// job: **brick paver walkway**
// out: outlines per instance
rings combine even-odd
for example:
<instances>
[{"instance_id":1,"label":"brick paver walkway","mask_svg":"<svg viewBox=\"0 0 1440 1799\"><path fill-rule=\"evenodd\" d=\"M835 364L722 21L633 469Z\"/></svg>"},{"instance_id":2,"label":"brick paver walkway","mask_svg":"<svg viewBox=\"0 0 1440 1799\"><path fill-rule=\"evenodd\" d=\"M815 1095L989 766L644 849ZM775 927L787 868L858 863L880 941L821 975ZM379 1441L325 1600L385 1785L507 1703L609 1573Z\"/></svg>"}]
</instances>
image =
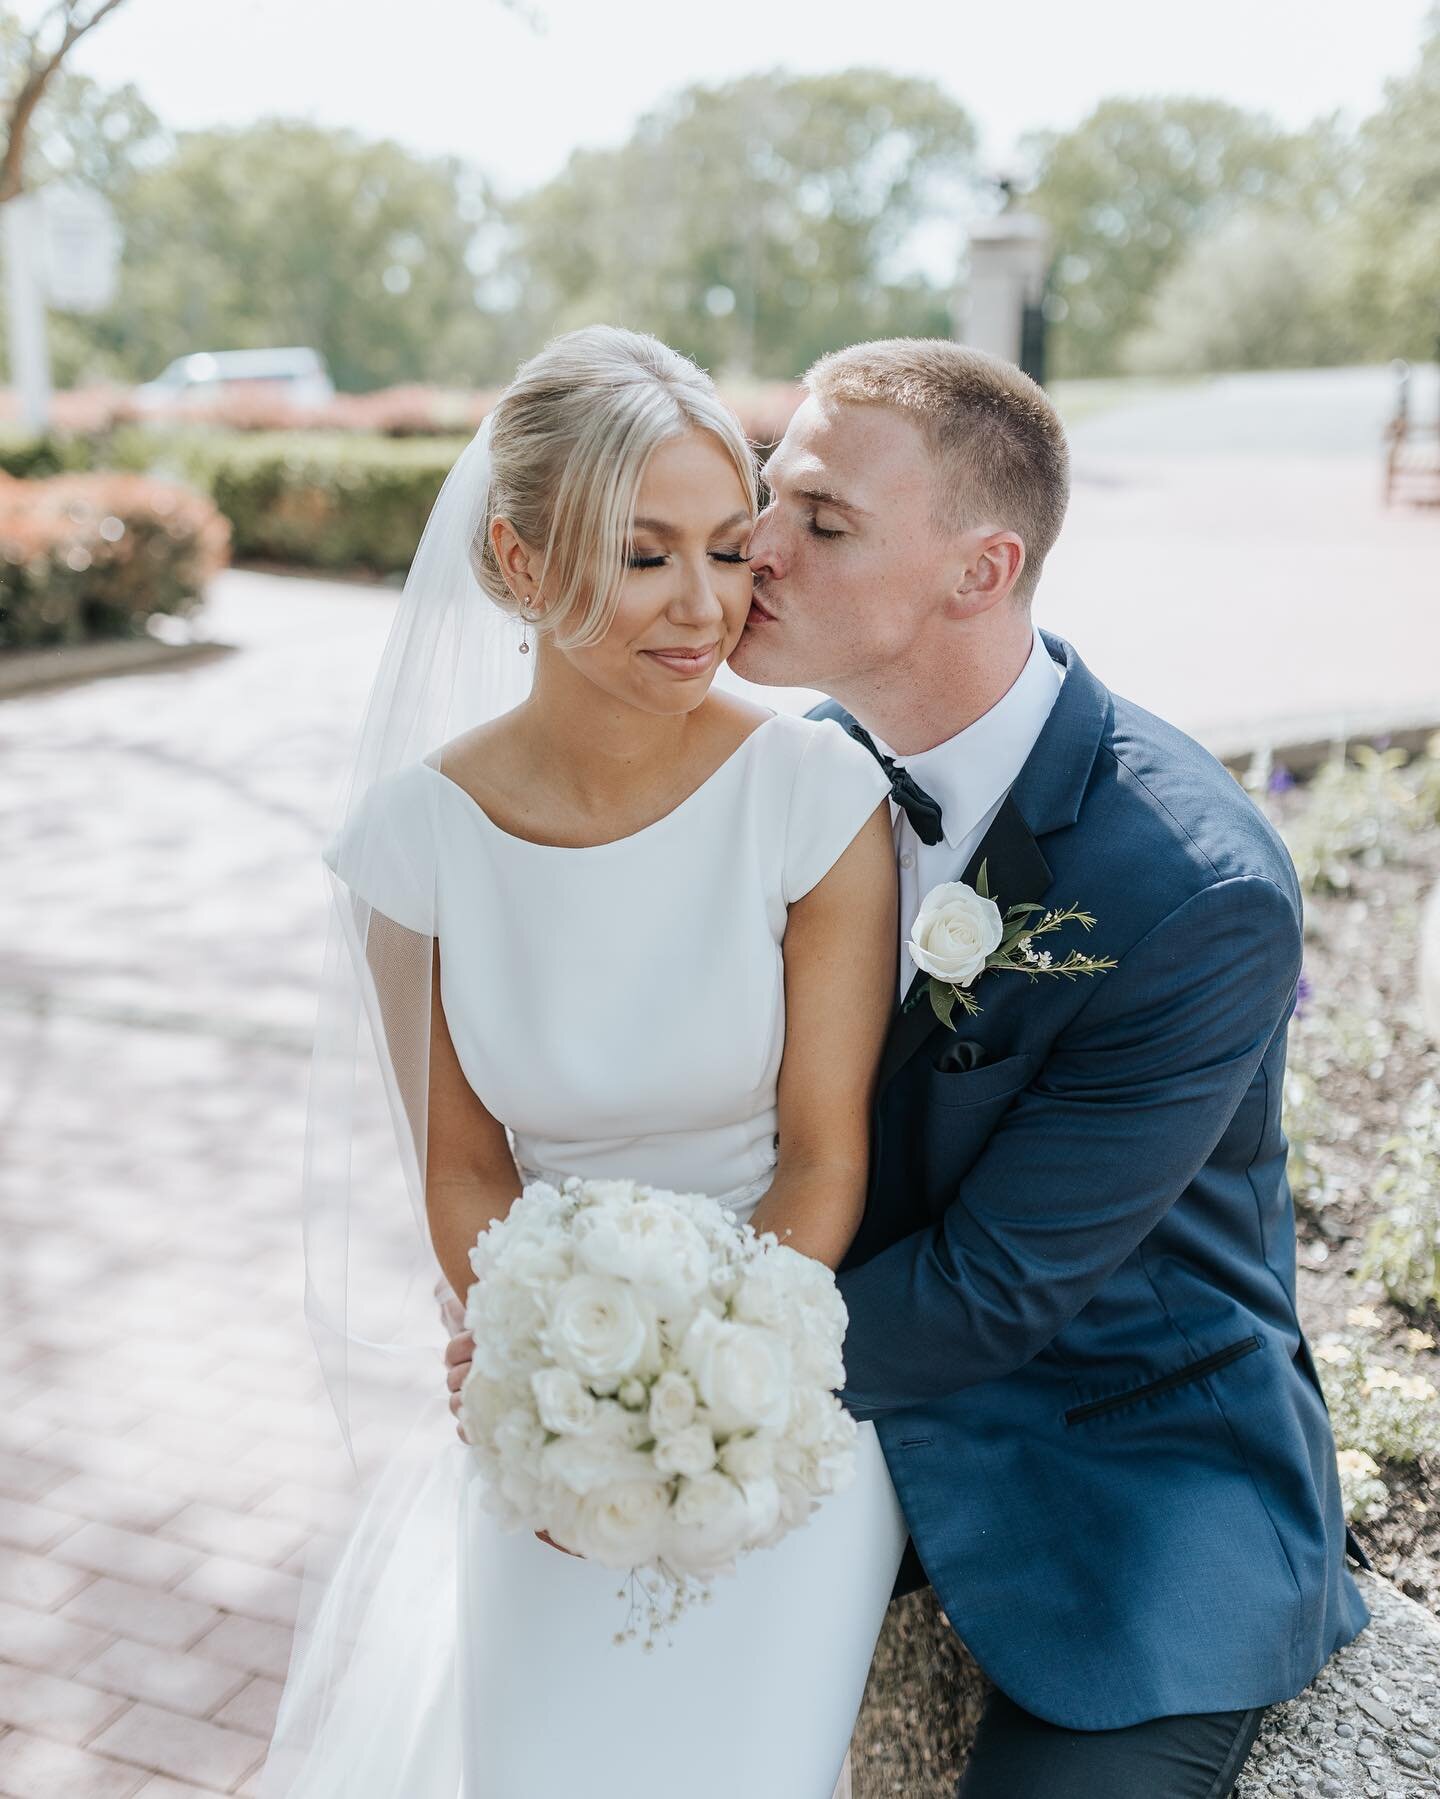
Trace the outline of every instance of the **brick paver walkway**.
<instances>
[{"instance_id":1,"label":"brick paver walkway","mask_svg":"<svg viewBox=\"0 0 1440 1799\"><path fill-rule=\"evenodd\" d=\"M216 584L210 628L243 650L184 672L130 676L0 704L0 1138L5 1304L0 1330L0 1790L12 1799L158 1799L253 1792L285 1667L300 1555L307 1533L334 1521L341 1462L302 1318L296 1210L308 1040L323 931L324 886L315 856L338 767L389 618L392 596L376 589L231 573ZM1224 726L1266 710L1299 714L1434 699L1440 656L1440 518L1379 516L1371 465L1154 465L1096 458L1045 586L1041 618L1073 636L1099 674L1192 727Z\"/></svg>"}]
</instances>

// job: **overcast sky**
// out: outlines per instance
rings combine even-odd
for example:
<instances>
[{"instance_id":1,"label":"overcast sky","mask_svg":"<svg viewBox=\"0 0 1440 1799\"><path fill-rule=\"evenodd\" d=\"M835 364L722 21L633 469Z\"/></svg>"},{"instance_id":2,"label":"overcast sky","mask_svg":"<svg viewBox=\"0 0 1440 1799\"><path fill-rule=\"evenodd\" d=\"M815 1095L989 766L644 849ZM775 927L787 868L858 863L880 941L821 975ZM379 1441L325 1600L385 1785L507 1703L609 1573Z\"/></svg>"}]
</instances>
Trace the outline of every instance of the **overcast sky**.
<instances>
[{"instance_id":1,"label":"overcast sky","mask_svg":"<svg viewBox=\"0 0 1440 1799\"><path fill-rule=\"evenodd\" d=\"M1071 126L1104 96L1125 93L1205 93L1263 110L1294 126L1336 108L1358 117L1378 102L1385 77L1403 72L1414 59L1429 0L1206 0L1204 7L1159 0L732 0L718 6L687 0L534 0L544 25L537 32L489 0L128 0L75 51L74 65L106 84L132 80L169 127L194 128L280 114L393 138L421 152L452 152L483 167L510 192L554 173L573 148L619 142L637 116L681 86L776 67L811 72L868 64L935 78L972 113L988 160L1003 165L1028 128ZM32 0L20 15L31 21L44 9Z\"/></svg>"}]
</instances>

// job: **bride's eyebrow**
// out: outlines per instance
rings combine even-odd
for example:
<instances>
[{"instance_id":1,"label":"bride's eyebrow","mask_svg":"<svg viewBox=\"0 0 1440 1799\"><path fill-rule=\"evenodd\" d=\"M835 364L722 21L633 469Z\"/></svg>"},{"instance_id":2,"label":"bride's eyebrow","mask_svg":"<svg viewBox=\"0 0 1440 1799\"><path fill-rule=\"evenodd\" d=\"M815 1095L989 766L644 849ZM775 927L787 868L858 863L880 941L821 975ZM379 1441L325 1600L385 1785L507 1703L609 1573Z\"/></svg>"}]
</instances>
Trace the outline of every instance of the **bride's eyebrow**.
<instances>
[{"instance_id":1,"label":"bride's eyebrow","mask_svg":"<svg viewBox=\"0 0 1440 1799\"><path fill-rule=\"evenodd\" d=\"M676 526L661 520L638 517L634 521L634 529L638 532L642 531L664 538L673 538L678 534ZM743 524L748 526L752 521L752 515L747 509L737 511L714 527L709 535L716 535Z\"/></svg>"}]
</instances>

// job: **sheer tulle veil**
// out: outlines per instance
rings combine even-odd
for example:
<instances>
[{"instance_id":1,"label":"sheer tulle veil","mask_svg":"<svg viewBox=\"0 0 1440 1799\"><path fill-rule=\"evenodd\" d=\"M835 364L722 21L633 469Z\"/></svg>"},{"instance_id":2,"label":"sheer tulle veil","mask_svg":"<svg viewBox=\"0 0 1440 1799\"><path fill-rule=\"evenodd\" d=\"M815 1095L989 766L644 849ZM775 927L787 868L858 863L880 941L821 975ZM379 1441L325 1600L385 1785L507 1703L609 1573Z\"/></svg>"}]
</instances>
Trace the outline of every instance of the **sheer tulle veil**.
<instances>
[{"instance_id":1,"label":"sheer tulle veil","mask_svg":"<svg viewBox=\"0 0 1440 1799\"><path fill-rule=\"evenodd\" d=\"M346 1486L339 1534L319 1533L307 1549L286 1683L260 1798L338 1799L453 1796L459 1788L458 1708L454 1698L456 1506L465 1447L455 1434L444 1377L443 1347L462 1317L430 1244L425 1209L425 1139L435 938L411 926L434 904L422 893L408 925L375 910L346 880L340 838L364 857L373 793L458 733L521 703L529 689L534 656L519 653L521 625L489 599L472 569L471 544L485 523L491 475L489 418L449 470L409 570L340 788L324 853L329 912L311 1061L301 1193L305 1274L304 1311L338 1427ZM439 780L411 785L417 806L434 805Z\"/></svg>"}]
</instances>

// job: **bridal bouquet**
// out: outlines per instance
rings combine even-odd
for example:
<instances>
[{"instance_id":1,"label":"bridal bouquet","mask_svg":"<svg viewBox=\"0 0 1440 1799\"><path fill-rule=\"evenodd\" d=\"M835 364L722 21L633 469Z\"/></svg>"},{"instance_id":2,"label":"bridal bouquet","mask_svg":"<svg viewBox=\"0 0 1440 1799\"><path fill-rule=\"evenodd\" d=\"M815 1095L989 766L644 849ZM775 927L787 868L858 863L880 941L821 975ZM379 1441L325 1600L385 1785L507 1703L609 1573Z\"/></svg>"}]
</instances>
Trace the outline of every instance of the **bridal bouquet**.
<instances>
[{"instance_id":1,"label":"bridal bouquet","mask_svg":"<svg viewBox=\"0 0 1440 1799\"><path fill-rule=\"evenodd\" d=\"M484 1474L484 1502L505 1528L539 1530L598 1564L630 1572L631 1613L616 1642L634 1637L637 1602L647 1608L647 1649L657 1626L676 1616L744 1551L774 1543L854 1478L855 1421L838 1402L847 1312L829 1267L758 1233L709 1196L674 1193L626 1181L568 1179L562 1188L536 1181L475 1242L466 1311L475 1357L460 1393L461 1422Z\"/></svg>"}]
</instances>

